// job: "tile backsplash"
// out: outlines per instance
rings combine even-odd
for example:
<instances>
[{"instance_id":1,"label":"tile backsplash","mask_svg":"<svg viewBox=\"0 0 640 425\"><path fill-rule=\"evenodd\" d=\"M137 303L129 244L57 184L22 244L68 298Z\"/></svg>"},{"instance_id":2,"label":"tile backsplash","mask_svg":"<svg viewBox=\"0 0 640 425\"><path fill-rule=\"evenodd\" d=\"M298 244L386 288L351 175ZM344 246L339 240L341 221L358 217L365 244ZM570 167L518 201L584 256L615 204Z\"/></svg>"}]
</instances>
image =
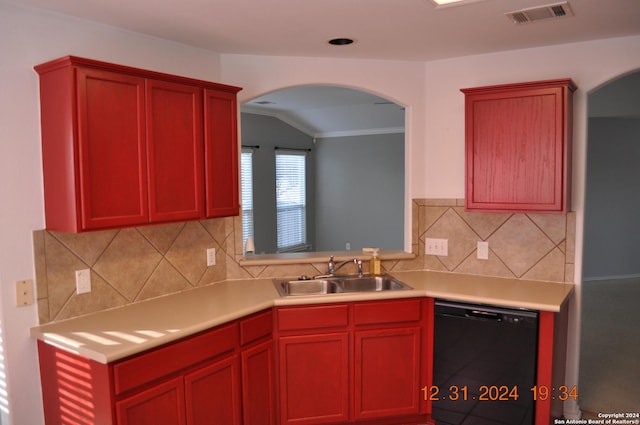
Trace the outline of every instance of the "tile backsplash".
<instances>
[{"instance_id":1,"label":"tile backsplash","mask_svg":"<svg viewBox=\"0 0 640 425\"><path fill-rule=\"evenodd\" d=\"M177 223L75 234L43 230L33 232L39 319L41 323L61 320L186 290L223 280L324 273L325 264L308 264L242 267L238 261L242 258L241 221L237 216L196 222ZM465 212L462 199L414 199L412 203L412 250L416 257L412 260L383 261L384 270L433 270L538 280L573 282L575 214L526 214ZM448 239L448 257L439 257L425 254L425 238ZM91 269L92 292L78 296L75 291L75 270ZM489 241L489 260L476 259L476 241ZM216 248L216 265L206 266L207 248Z\"/></svg>"},{"instance_id":2,"label":"tile backsplash","mask_svg":"<svg viewBox=\"0 0 640 425\"><path fill-rule=\"evenodd\" d=\"M196 222L176 223L142 227L90 232L77 234L43 230L34 232L37 294L40 323L55 321L116 307L168 294L179 292L226 279L227 252L233 252L234 218L224 218ZM75 270L91 269L91 293L76 295ZM208 248L216 248L216 262L214 266L207 267L206 252Z\"/></svg>"},{"instance_id":3,"label":"tile backsplash","mask_svg":"<svg viewBox=\"0 0 640 425\"><path fill-rule=\"evenodd\" d=\"M416 255L417 269L447 271L469 274L561 282L573 282L575 242L575 213L560 214L542 213L537 214L505 213L465 212L463 199L413 199L412 250ZM425 238L448 239L448 257L425 255ZM477 259L477 241L486 241L489 245L489 260ZM402 264L396 268L405 269Z\"/></svg>"}]
</instances>

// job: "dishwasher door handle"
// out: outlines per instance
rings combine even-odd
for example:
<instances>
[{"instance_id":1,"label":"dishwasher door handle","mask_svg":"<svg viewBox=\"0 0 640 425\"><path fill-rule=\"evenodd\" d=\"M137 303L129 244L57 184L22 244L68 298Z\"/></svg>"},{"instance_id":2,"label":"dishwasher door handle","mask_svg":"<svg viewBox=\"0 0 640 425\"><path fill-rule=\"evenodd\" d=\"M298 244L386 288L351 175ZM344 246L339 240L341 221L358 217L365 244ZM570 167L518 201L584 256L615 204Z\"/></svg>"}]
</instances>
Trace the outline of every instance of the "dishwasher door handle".
<instances>
[{"instance_id":1,"label":"dishwasher door handle","mask_svg":"<svg viewBox=\"0 0 640 425\"><path fill-rule=\"evenodd\" d=\"M466 309L465 312L465 316L469 318L481 319L485 320L498 321L502 321L502 315L498 313L493 312L474 309Z\"/></svg>"}]
</instances>

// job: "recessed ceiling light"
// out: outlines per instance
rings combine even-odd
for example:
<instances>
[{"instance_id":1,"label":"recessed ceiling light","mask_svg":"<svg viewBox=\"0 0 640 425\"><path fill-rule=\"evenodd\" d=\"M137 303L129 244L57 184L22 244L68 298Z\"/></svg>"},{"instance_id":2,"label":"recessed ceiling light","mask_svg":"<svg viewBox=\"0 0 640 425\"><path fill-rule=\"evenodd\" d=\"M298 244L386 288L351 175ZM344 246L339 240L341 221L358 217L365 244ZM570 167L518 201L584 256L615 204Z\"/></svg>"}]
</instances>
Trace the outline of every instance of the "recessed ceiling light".
<instances>
[{"instance_id":1,"label":"recessed ceiling light","mask_svg":"<svg viewBox=\"0 0 640 425\"><path fill-rule=\"evenodd\" d=\"M328 41L328 43L332 45L341 46L348 45L354 43L354 40L350 38L335 38Z\"/></svg>"},{"instance_id":2,"label":"recessed ceiling light","mask_svg":"<svg viewBox=\"0 0 640 425\"><path fill-rule=\"evenodd\" d=\"M463 5L480 1L484 1L482 0L432 0L432 2L436 4L436 8L440 8L452 6L456 6Z\"/></svg>"}]
</instances>

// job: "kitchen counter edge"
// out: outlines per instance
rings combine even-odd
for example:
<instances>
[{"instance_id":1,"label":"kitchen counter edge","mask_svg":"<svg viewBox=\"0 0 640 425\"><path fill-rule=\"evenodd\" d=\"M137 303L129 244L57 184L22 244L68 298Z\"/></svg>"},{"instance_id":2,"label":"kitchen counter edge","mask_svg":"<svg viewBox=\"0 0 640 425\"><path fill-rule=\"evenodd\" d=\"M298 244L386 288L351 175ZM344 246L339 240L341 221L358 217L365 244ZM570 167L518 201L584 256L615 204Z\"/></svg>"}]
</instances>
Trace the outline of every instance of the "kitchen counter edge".
<instances>
[{"instance_id":1,"label":"kitchen counter edge","mask_svg":"<svg viewBox=\"0 0 640 425\"><path fill-rule=\"evenodd\" d=\"M33 327L30 332L32 337L70 352L76 353L101 363L110 363L189 336L275 306L285 306L420 297L443 298L456 301L489 304L498 306L555 312L559 312L573 291L575 285L571 283L536 281L429 271L403 271L389 273L414 288L413 290L376 293L337 294L318 296L280 298L272 283L272 279L227 280L191 290L78 317Z\"/></svg>"}]
</instances>

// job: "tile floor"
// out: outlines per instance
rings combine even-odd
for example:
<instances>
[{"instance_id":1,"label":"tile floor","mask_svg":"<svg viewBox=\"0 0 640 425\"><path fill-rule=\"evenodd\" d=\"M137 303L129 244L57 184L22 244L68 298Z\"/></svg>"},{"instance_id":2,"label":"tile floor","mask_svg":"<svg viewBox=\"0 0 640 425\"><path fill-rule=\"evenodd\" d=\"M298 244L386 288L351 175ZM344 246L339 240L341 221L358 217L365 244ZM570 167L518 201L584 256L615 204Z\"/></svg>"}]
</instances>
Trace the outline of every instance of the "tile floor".
<instances>
[{"instance_id":1,"label":"tile floor","mask_svg":"<svg viewBox=\"0 0 640 425\"><path fill-rule=\"evenodd\" d=\"M582 316L579 387L580 398L578 402L581 409L588 412L605 413L640 412L640 277L628 279L604 280L584 282L582 286Z\"/></svg>"}]
</instances>

